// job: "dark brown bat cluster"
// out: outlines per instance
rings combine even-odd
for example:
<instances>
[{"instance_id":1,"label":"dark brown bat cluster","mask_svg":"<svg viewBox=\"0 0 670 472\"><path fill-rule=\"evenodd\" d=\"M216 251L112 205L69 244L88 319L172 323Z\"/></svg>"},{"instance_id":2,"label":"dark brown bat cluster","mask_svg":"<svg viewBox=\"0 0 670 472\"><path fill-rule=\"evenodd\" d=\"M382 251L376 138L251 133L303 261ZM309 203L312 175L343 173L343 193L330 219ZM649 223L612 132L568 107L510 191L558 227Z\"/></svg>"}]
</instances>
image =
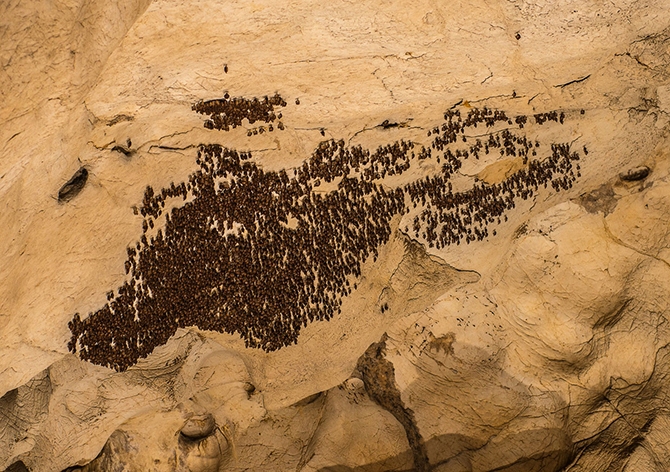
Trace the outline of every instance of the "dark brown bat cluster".
<instances>
[{"instance_id":1,"label":"dark brown bat cluster","mask_svg":"<svg viewBox=\"0 0 670 472\"><path fill-rule=\"evenodd\" d=\"M459 112L447 111L444 124L427 133L434 138L429 147L402 140L370 152L360 146L346 146L344 141L323 141L308 160L296 169L267 172L250 160L251 155L216 145L200 145L196 161L200 168L186 181L157 191L147 186L140 212L143 217L143 234L136 246L129 248L126 270L130 278L115 292L109 292L107 304L83 320L77 313L69 324L72 335L68 348L85 360L123 371L164 343L181 327L195 326L201 329L241 335L247 346L272 351L296 342L302 327L311 321L331 319L339 313L342 301L357 285L362 263L370 257L376 260L379 248L391 238L393 218L416 210L411 229L431 246L443 247L487 238L489 224L500 221L518 198L526 199L548 183L556 190L568 189L576 177L571 163L579 158L566 144L551 145L551 154L544 159L533 159L540 146L499 126L514 123L501 111L473 109L463 121ZM469 157L475 159L497 150L505 156L521 156L525 167L494 186L480 183L464 192L453 192L449 179ZM211 114L215 127L238 126L242 118L271 121L272 106L286 104L280 96L258 102L265 111L230 111L228 101L198 103L198 112ZM387 177L402 174L419 161L436 159L438 172L404 186L388 187ZM468 136L479 124L488 129L485 141ZM517 127L522 128L526 119L515 118Z\"/></svg>"},{"instance_id":2,"label":"dark brown bat cluster","mask_svg":"<svg viewBox=\"0 0 670 472\"><path fill-rule=\"evenodd\" d=\"M429 247L443 248L451 244L460 244L463 239L467 243L483 240L489 236L488 226L493 223L501 224L501 219L507 221L506 211L515 208L517 199L526 200L534 195L542 185L545 189L549 184L556 191L569 189L580 174L580 165L572 162L579 160L579 153L570 151L568 144L551 144L551 155L542 160L528 160L537 155L538 143L504 129L488 134L488 139L470 138L474 142L468 149L446 150L444 145L461 141L468 142L465 131L476 127L479 123L491 128L501 120L511 126L514 122L503 113L485 109L470 110L465 120L461 120L460 111L445 113L445 124L428 132L434 137L430 150L444 151L441 158L446 161L442 166L442 175L428 177L406 185L404 189L415 208L420 205L425 209L413 219L411 229L416 237L425 240ZM499 183L490 185L478 183L465 192L452 192L451 176L461 168L463 161L469 158L479 159L481 153L486 155L497 150L501 156L520 157L525 167ZM534 115L539 126L548 120L564 122L565 114L554 112ZM514 119L519 128L523 128L527 118L522 115ZM408 225L406 232L411 232Z\"/></svg>"},{"instance_id":3,"label":"dark brown bat cluster","mask_svg":"<svg viewBox=\"0 0 670 472\"><path fill-rule=\"evenodd\" d=\"M147 187L142 208L144 234L135 247L128 249L127 271L131 276L105 306L84 320L76 315L69 325L73 335L68 348L91 362L123 370L165 343L178 327L196 326L201 329L240 334L249 346L272 350L296 342L301 327L310 321L330 319L339 312L342 297L350 293L361 273L361 263L370 256L376 258L378 249L391 235L390 219L405 208L402 190L387 191L381 185L355 178L342 178L337 190L323 194L313 190L313 186L348 172L343 161L338 164L337 158L345 143L325 143L291 178L286 172L266 172L248 160L250 155L212 145L200 147L197 161L201 168L186 182L156 192ZM382 149L371 156L361 151L359 164L350 161L351 169L384 161L390 150ZM164 213L165 204L176 198L187 200L183 205ZM157 219L166 219L153 235Z\"/></svg>"},{"instance_id":4,"label":"dark brown bat cluster","mask_svg":"<svg viewBox=\"0 0 670 472\"><path fill-rule=\"evenodd\" d=\"M275 107L286 107L286 102L279 94L269 97L248 99L239 97L232 98L226 92L223 98L199 102L193 105L192 109L199 114L208 115L210 118L204 122L204 127L208 129L214 129L228 131L241 125L245 118L251 125L257 121L269 123L282 118L282 113L275 114ZM279 129L284 129L281 120L277 125ZM268 131L272 131L272 125Z\"/></svg>"}]
</instances>

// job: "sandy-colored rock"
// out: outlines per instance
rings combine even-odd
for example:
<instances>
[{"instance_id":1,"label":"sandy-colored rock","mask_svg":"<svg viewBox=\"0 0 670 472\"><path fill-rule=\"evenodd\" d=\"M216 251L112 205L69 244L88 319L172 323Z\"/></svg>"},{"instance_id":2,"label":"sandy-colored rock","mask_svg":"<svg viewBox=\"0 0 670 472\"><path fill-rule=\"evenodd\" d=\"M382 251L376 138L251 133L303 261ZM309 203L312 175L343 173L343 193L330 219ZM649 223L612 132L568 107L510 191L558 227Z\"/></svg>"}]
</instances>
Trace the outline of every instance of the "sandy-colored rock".
<instances>
[{"instance_id":1,"label":"sandy-colored rock","mask_svg":"<svg viewBox=\"0 0 670 472\"><path fill-rule=\"evenodd\" d=\"M667 148L670 119L670 9L666 3L510 2L495 4L478 0L439 4L432 2L242 2L124 0L120 2L9 2L0 7L0 203L0 268L0 470L17 471L257 471L653 471L670 469L668 406L670 265L670 164ZM215 144L251 154L250 163L265 172L298 171L325 140L371 150L404 140L422 157L379 180L385 191L444 175L447 158L435 143L448 111L466 114L483 109L504 111L511 119L492 126L466 127L462 140L445 146L455 151L504 132L529 141L536 152L529 161L546 162L554 143L567 143L576 157L565 189L542 185L488 222L486 238L442 246L434 244L422 226L439 204L426 190L416 207L405 193L405 208L390 218L388 238L366 259L334 319L304 323L296 343L268 352L249 346L237 334L179 325L164 342L122 372L88 362L68 351L75 312L86 321L128 280L127 251L142 238L142 204L147 186L160 191L203 170L196 160L199 144ZM227 92L234 97L282 96L282 127L256 134L264 123L246 121L227 131L204 127L207 117L191 109L198 101L222 98ZM463 160L447 181L455 193L501 185L531 166L522 155L506 155L497 148ZM313 192L322 196L337 191L337 181L315 183ZM534 115L555 110L562 118L542 124ZM294 217L285 226L295 230L301 223ZM185 201L169 201L168 207L181 208ZM166 327L176 314L164 312Z\"/></svg>"}]
</instances>

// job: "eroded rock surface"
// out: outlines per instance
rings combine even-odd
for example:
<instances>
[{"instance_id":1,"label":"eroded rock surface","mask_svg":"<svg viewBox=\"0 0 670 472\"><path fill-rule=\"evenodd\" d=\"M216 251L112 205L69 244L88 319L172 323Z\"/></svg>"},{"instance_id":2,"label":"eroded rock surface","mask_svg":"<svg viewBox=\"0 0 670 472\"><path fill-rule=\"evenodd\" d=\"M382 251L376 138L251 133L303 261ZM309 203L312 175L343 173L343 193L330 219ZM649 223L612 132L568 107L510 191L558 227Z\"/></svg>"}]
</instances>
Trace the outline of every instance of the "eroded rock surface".
<instances>
[{"instance_id":1,"label":"eroded rock surface","mask_svg":"<svg viewBox=\"0 0 670 472\"><path fill-rule=\"evenodd\" d=\"M593 4L579 0L558 4L464 2L460 4L358 2L212 2L128 0L109 4L62 2L56 7L15 1L3 5L0 87L0 239L5 242L0 268L0 470L15 471L440 471L661 471L670 469L668 406L670 265L670 142L670 10L664 2Z\"/></svg>"}]
</instances>

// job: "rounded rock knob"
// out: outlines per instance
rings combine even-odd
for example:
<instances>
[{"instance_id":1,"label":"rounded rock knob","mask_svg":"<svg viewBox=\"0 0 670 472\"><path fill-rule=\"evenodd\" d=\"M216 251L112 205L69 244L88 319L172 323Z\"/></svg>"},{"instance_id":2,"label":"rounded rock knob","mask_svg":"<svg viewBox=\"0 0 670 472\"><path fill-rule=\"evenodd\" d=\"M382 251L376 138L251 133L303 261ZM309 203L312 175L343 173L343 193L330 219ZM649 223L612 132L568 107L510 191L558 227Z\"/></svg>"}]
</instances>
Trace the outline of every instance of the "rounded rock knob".
<instances>
[{"instance_id":1,"label":"rounded rock knob","mask_svg":"<svg viewBox=\"0 0 670 472\"><path fill-rule=\"evenodd\" d=\"M195 416L189 418L180 431L183 436L193 440L205 438L213 432L216 425L214 417L210 414Z\"/></svg>"}]
</instances>

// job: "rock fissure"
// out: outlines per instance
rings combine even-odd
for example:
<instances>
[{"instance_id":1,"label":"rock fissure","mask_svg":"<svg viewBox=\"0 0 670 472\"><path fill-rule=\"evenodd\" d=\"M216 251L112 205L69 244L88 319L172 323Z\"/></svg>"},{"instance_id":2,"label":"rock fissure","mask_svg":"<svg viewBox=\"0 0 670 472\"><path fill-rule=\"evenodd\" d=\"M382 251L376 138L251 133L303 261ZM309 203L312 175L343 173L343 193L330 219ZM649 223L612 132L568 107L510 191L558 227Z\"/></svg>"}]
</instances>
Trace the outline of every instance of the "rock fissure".
<instances>
[{"instance_id":1,"label":"rock fissure","mask_svg":"<svg viewBox=\"0 0 670 472\"><path fill-rule=\"evenodd\" d=\"M431 470L426 448L415 420L413 411L405 406L395 380L395 373L393 364L385 358L387 334L386 333L378 343L373 343L359 360L353 375L361 378L365 384L365 388L370 398L393 415L404 428L413 455L414 467L417 472L427 472Z\"/></svg>"}]
</instances>

